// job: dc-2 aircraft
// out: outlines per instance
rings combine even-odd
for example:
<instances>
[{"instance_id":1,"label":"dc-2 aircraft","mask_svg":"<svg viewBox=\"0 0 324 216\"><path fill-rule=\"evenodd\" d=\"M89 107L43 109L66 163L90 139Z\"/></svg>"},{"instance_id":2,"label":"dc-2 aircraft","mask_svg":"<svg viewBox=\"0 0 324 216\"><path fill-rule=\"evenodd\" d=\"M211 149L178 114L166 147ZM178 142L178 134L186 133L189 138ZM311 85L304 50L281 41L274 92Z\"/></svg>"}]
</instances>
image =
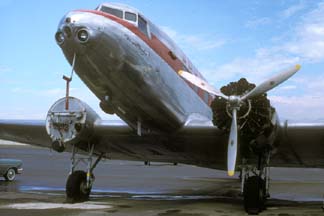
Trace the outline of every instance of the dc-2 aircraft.
<instances>
[{"instance_id":1,"label":"dc-2 aircraft","mask_svg":"<svg viewBox=\"0 0 324 216\"><path fill-rule=\"evenodd\" d=\"M99 5L95 10L75 10L67 13L60 22L54 38L72 67L72 73L70 77L63 76L67 83L67 96L55 102L49 110L45 121L0 120L0 138L52 148L58 152L67 151L72 153L71 171L66 183L66 196L73 201L83 201L88 199L94 180L93 170L102 158L127 160L168 162L189 164L216 169L227 170L230 176L234 175L235 169L241 172L241 185L245 210L249 213L258 213L264 209L264 205L269 193L270 166L301 167L324 167L324 124L291 124L286 121L280 122L274 108L270 104L265 93L288 79L301 68L298 64L275 75L257 86L241 79L217 90L206 81L185 55L169 37L141 13L132 7L118 4L107 3ZM118 123L102 120L94 110L81 100L69 96L69 86L74 70L100 101L100 108L108 114L117 114L124 122ZM74 170L80 160L88 162L86 171Z\"/></svg>"}]
</instances>

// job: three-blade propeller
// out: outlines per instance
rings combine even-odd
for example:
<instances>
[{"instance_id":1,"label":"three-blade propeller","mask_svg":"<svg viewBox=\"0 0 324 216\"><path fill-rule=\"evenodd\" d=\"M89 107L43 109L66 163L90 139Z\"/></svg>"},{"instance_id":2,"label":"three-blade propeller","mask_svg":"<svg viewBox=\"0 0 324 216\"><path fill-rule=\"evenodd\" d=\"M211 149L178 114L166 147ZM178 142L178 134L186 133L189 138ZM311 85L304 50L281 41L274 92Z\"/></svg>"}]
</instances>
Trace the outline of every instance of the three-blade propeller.
<instances>
[{"instance_id":1,"label":"three-blade propeller","mask_svg":"<svg viewBox=\"0 0 324 216\"><path fill-rule=\"evenodd\" d=\"M228 143L227 166L229 176L233 176L235 172L235 168L237 155L238 137L237 113L244 101L248 100L256 96L261 95L272 89L288 79L296 73L301 67L298 63L297 65L281 72L263 82L257 86L249 92L242 96L236 95L226 96L209 84L204 80L188 72L180 70L178 74L186 80L204 90L216 96L221 97L227 100L228 106L232 113L232 120L229 137Z\"/></svg>"}]
</instances>

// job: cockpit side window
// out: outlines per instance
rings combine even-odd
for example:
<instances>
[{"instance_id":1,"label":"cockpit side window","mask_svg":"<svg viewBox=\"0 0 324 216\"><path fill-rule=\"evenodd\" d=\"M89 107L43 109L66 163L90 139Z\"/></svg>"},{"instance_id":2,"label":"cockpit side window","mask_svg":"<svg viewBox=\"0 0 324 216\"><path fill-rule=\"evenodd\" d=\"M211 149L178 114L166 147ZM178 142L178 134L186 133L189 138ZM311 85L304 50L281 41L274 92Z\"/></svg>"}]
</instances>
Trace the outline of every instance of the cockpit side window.
<instances>
[{"instance_id":1,"label":"cockpit side window","mask_svg":"<svg viewBox=\"0 0 324 216\"><path fill-rule=\"evenodd\" d=\"M136 14L129 12L125 12L125 18L126 20L135 22L137 21L136 17L137 19Z\"/></svg>"},{"instance_id":2,"label":"cockpit side window","mask_svg":"<svg viewBox=\"0 0 324 216\"><path fill-rule=\"evenodd\" d=\"M138 29L148 37L148 32L147 23L145 19L140 16L138 16Z\"/></svg>"},{"instance_id":3,"label":"cockpit side window","mask_svg":"<svg viewBox=\"0 0 324 216\"><path fill-rule=\"evenodd\" d=\"M123 11L116 9L104 6L103 6L99 9L103 12L108 13L115 16L120 18L123 19Z\"/></svg>"}]
</instances>

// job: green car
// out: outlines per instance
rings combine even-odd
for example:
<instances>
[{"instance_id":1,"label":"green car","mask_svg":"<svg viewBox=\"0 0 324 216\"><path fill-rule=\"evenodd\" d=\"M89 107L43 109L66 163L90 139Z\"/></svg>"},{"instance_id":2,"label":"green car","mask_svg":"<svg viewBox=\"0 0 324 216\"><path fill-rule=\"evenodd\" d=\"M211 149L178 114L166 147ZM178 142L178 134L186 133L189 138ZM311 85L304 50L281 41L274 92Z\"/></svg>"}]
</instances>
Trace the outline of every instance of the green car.
<instances>
[{"instance_id":1,"label":"green car","mask_svg":"<svg viewBox=\"0 0 324 216\"><path fill-rule=\"evenodd\" d=\"M2 176L8 181L12 181L15 179L16 175L17 174L21 174L23 170L22 166L22 162L21 160L13 159L0 159L0 176Z\"/></svg>"}]
</instances>

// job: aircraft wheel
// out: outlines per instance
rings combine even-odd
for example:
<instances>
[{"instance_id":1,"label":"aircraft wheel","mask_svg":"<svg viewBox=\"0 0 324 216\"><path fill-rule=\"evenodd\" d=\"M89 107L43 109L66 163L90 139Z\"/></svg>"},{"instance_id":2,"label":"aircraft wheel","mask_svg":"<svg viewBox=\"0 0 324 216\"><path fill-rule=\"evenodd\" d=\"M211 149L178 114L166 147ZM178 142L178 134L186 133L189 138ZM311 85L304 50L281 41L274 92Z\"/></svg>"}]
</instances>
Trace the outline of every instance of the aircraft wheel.
<instances>
[{"instance_id":1,"label":"aircraft wheel","mask_svg":"<svg viewBox=\"0 0 324 216\"><path fill-rule=\"evenodd\" d=\"M245 211L249 214L257 214L263 210L265 209L266 191L265 182L261 177L257 176L253 176L248 178L244 186L244 194L243 192L244 198L244 205Z\"/></svg>"},{"instance_id":2,"label":"aircraft wheel","mask_svg":"<svg viewBox=\"0 0 324 216\"><path fill-rule=\"evenodd\" d=\"M13 168L9 168L5 175L4 174L4 179L5 177L6 181L13 181L15 179L16 175L16 173L14 169Z\"/></svg>"},{"instance_id":3,"label":"aircraft wheel","mask_svg":"<svg viewBox=\"0 0 324 216\"><path fill-rule=\"evenodd\" d=\"M91 188L87 188L86 172L79 170L74 172L68 177L66 185L66 191L67 199L73 202L81 202L85 201L89 199L90 191L91 193Z\"/></svg>"}]
</instances>

